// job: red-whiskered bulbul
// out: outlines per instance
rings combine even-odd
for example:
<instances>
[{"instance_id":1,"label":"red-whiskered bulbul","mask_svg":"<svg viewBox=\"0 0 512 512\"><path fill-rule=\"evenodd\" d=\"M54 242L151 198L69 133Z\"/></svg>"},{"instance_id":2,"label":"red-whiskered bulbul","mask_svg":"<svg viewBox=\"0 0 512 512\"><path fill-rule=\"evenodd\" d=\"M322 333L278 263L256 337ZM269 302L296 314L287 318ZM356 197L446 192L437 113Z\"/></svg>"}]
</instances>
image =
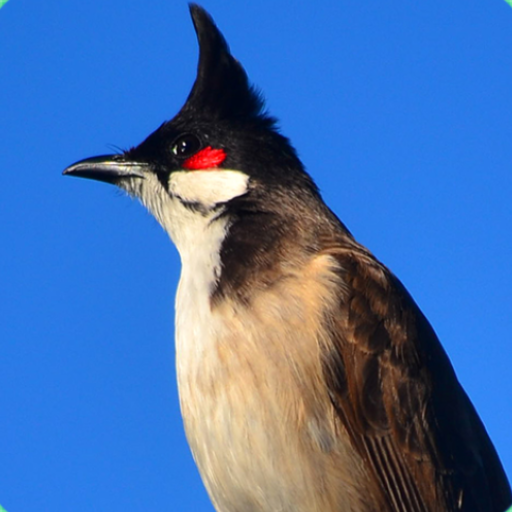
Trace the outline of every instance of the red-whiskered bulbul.
<instances>
[{"instance_id":1,"label":"red-whiskered bulbul","mask_svg":"<svg viewBox=\"0 0 512 512\"><path fill-rule=\"evenodd\" d=\"M503 512L512 502L511 490L497 454L476 411L458 381L451 364L434 331L400 281L355 239L324 202L289 141L280 134L239 62L232 57L225 40L208 14L196 4L190 8L200 47L197 78L184 106L172 120L163 124L141 144L120 154L85 159L65 169L65 174L113 183L142 201L168 233L180 252L182 270L176 300L176 354L181 409L190 446L215 508L220 512Z\"/></svg>"}]
</instances>

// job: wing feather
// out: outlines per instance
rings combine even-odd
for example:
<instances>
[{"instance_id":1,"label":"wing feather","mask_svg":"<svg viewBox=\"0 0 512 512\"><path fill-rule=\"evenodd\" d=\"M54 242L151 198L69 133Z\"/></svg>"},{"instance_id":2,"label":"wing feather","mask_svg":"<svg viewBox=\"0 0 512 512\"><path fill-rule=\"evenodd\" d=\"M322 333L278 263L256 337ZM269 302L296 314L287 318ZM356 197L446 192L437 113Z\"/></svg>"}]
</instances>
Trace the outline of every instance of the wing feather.
<instances>
[{"instance_id":1,"label":"wing feather","mask_svg":"<svg viewBox=\"0 0 512 512\"><path fill-rule=\"evenodd\" d=\"M365 462L374 487L379 489L387 511L412 512L462 511L467 512L502 512L512 501L509 484L495 451L479 418L457 379L450 362L430 325L401 283L367 251L357 245L344 248L337 247L326 251L335 261L340 285L339 308L329 313L325 321L329 333L322 349L324 374L332 404L353 445Z\"/></svg>"}]
</instances>

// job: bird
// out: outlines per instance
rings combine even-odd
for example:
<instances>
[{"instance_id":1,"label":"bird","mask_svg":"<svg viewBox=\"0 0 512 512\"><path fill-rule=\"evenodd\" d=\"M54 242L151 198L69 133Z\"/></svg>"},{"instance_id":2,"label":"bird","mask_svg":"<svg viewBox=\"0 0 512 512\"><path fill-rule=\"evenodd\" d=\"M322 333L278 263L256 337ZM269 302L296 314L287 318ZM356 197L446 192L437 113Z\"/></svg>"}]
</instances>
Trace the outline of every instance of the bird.
<instances>
[{"instance_id":1,"label":"bird","mask_svg":"<svg viewBox=\"0 0 512 512\"><path fill-rule=\"evenodd\" d=\"M324 201L289 140L281 133L276 120L266 109L262 95L251 82L209 13L195 3L188 6L199 43L198 75L182 108L138 145L120 153L84 159L66 168L63 174L111 183L139 200L153 214L178 249L182 265L175 306L175 350L180 406L188 443L214 508L219 512L503 512L512 502L510 486L498 455L433 328L399 279L352 235Z\"/></svg>"}]
</instances>

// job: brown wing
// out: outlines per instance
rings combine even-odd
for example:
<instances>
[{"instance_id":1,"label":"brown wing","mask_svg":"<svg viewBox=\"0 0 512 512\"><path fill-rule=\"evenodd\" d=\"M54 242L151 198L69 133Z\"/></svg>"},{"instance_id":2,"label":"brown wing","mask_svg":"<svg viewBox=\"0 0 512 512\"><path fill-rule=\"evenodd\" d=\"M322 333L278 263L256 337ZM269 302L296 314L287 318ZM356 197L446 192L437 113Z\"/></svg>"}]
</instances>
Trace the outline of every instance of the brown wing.
<instances>
[{"instance_id":1,"label":"brown wing","mask_svg":"<svg viewBox=\"0 0 512 512\"><path fill-rule=\"evenodd\" d=\"M398 279L363 249L357 246L344 249L332 249L327 252L339 263L341 311L333 312L326 321L329 326L329 339L323 348L325 377L332 403L340 420L366 464L370 478L382 494L379 498L392 512L433 512L450 511L479 512L503 512L512 502L510 487L498 457L481 421L457 379L450 362L429 323Z\"/></svg>"}]
</instances>

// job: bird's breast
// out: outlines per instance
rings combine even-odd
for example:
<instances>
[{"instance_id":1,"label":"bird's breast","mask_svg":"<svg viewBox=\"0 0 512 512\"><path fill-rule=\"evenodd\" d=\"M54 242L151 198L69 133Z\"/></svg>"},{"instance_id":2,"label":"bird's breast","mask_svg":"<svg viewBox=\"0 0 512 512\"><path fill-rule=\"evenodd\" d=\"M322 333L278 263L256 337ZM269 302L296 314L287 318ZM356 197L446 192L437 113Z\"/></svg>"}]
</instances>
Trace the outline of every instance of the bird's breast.
<instances>
[{"instance_id":1,"label":"bird's breast","mask_svg":"<svg viewBox=\"0 0 512 512\"><path fill-rule=\"evenodd\" d=\"M363 479L350 445L340 437L322 377L320 346L323 310L335 300L332 275L328 275L332 263L326 258L312 261L308 268L290 273L273 286L254 294L249 304L241 304L226 298L212 305L208 292L216 270L209 273L192 272L185 262L177 296L176 322L177 371L181 406L188 440L205 484L217 509L222 512L260 512L272 510L301 512L328 511L343 501L347 511L356 510L357 498L345 491ZM350 460L350 464L338 464L340 458Z\"/></svg>"}]
</instances>

